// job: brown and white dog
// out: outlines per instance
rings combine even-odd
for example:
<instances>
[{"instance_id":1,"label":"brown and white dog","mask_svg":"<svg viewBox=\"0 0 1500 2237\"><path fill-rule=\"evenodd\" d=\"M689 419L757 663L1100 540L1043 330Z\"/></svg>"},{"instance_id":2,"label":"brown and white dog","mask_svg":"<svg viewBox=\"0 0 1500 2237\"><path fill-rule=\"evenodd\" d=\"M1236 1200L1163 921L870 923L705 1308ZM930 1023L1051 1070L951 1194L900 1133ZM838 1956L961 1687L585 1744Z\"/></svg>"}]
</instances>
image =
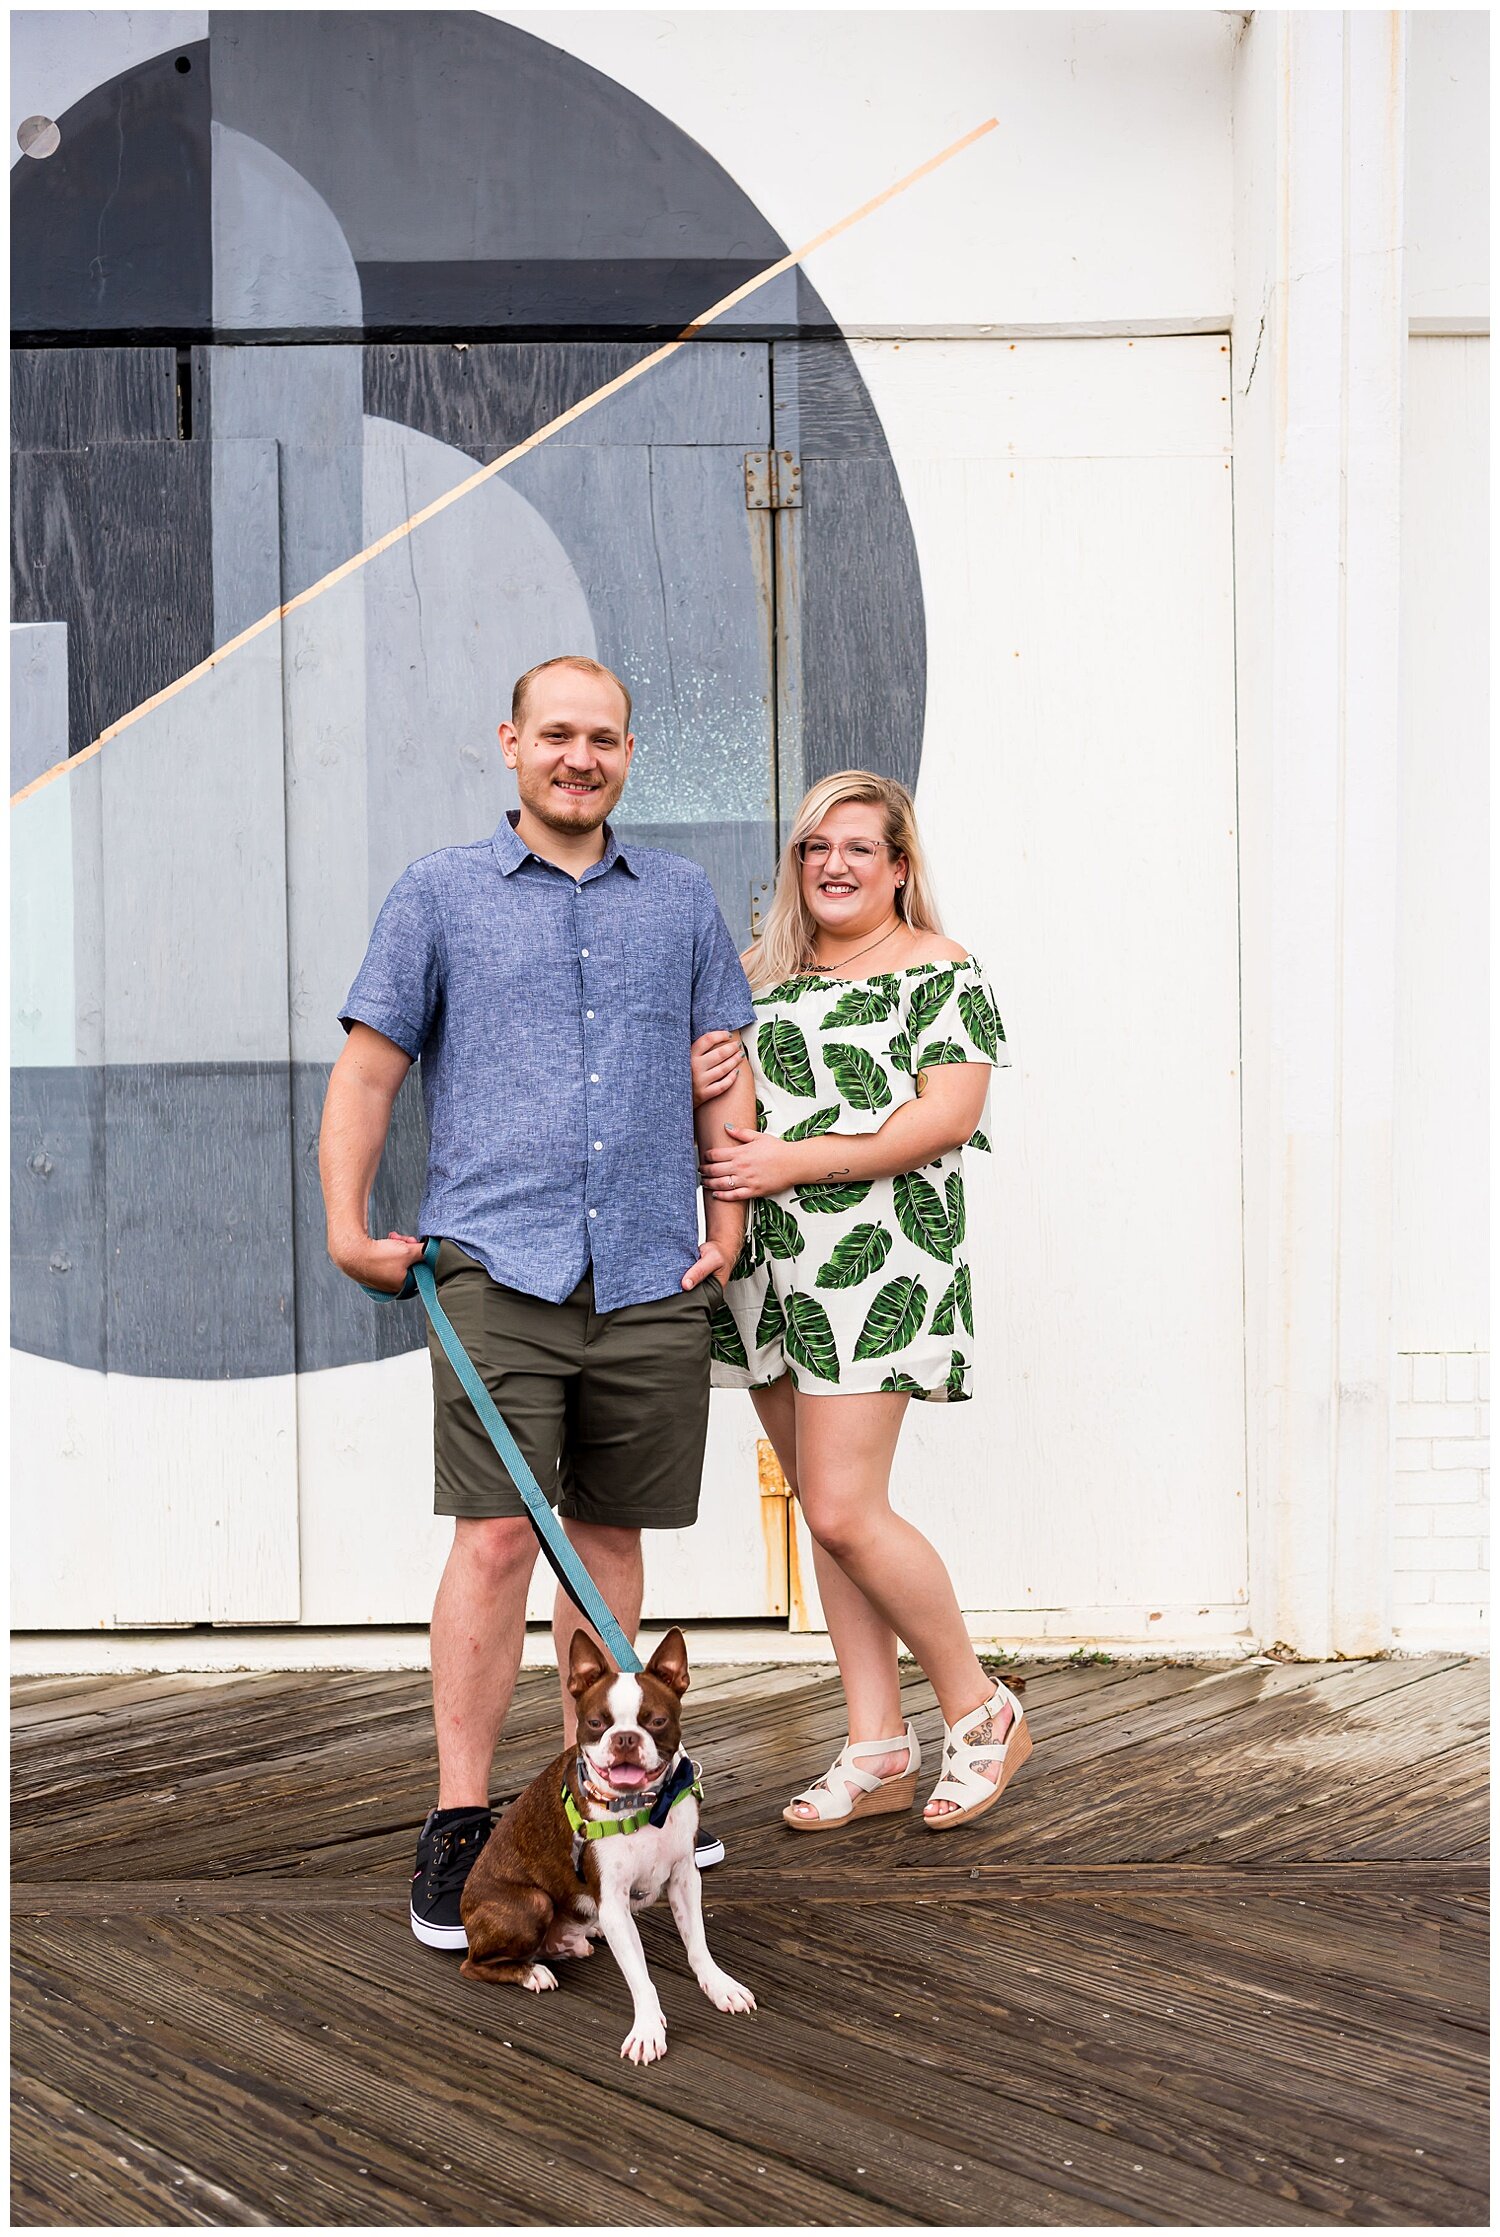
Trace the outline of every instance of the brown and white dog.
<instances>
[{"instance_id":1,"label":"brown and white dog","mask_svg":"<svg viewBox=\"0 0 1500 2237\"><path fill-rule=\"evenodd\" d=\"M470 1979L517 1984L536 1993L558 1986L546 1956L588 1957L594 1937L604 1936L633 1994L634 2018L620 2055L645 2064L666 2054L666 2025L633 1916L665 1892L690 1963L703 1992L724 2013L754 2010L755 1997L713 1962L706 1943L694 1840L700 1812L691 1785L662 1814L661 1801L693 1776L680 1744L680 1703L689 1681L684 1637L674 1627L638 1676L618 1672L586 1631L574 1633L567 1685L577 1704L578 1749L565 1751L504 1811L466 1882L460 1908L469 1950L460 1971ZM654 1807L663 1823L645 1823ZM594 1835L587 1828L620 1828Z\"/></svg>"}]
</instances>

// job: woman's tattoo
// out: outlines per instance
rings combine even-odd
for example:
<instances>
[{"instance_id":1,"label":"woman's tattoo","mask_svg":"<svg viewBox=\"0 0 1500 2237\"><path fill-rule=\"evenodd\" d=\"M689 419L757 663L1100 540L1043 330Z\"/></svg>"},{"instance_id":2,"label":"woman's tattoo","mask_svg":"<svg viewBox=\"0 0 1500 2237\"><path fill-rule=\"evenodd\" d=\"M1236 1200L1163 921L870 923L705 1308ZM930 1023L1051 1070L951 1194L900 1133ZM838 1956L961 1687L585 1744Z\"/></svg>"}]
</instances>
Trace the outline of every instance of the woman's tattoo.
<instances>
[{"instance_id":1,"label":"woman's tattoo","mask_svg":"<svg viewBox=\"0 0 1500 2237\"><path fill-rule=\"evenodd\" d=\"M852 1169L845 1167L841 1168L830 1169L824 1176L827 1181L848 1176Z\"/></svg>"}]
</instances>

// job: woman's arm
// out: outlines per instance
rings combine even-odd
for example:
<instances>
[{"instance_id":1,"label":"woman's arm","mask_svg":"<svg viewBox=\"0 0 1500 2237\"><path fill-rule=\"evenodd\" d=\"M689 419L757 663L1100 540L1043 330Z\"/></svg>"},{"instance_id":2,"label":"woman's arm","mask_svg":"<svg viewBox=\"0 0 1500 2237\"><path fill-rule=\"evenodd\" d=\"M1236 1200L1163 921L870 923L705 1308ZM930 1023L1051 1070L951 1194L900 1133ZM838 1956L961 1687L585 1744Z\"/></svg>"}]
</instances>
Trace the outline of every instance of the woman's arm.
<instances>
[{"instance_id":1,"label":"woman's arm","mask_svg":"<svg viewBox=\"0 0 1500 2237\"><path fill-rule=\"evenodd\" d=\"M700 1156L705 1188L714 1197L730 1200L776 1195L795 1185L828 1180L872 1180L914 1170L970 1139L983 1110L991 1067L978 1063L934 1066L919 1075L917 1099L898 1107L876 1132L860 1135L830 1134L792 1143L772 1134L757 1135L745 1127L731 1127L722 1145L705 1148Z\"/></svg>"},{"instance_id":2,"label":"woman's arm","mask_svg":"<svg viewBox=\"0 0 1500 2237\"><path fill-rule=\"evenodd\" d=\"M690 1045L690 1064L694 1109L723 1095L734 1084L743 1061L743 1048L740 1033L716 1029L703 1034Z\"/></svg>"},{"instance_id":3,"label":"woman's arm","mask_svg":"<svg viewBox=\"0 0 1500 2237\"><path fill-rule=\"evenodd\" d=\"M723 1129L730 1126L753 1135L755 1094L749 1066L745 1064L719 1097L694 1112L694 1127L703 1169L705 1238L697 1261L682 1284L690 1289L711 1273L726 1282L743 1243L747 1215L740 1203L716 1195L708 1186L705 1159L713 1154L713 1144L730 1139Z\"/></svg>"}]
</instances>

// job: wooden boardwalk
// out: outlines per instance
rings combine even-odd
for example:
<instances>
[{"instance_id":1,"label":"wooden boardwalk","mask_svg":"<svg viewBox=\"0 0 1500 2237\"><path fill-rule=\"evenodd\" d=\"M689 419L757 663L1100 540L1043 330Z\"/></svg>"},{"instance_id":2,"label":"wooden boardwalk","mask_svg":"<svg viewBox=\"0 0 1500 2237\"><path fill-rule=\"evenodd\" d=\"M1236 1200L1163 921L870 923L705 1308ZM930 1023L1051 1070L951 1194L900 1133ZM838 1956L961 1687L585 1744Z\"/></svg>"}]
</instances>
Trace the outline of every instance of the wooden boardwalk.
<instances>
[{"instance_id":1,"label":"wooden boardwalk","mask_svg":"<svg viewBox=\"0 0 1500 2237\"><path fill-rule=\"evenodd\" d=\"M569 1966L551 1997L473 1985L412 1937L403 1914L414 1832L433 1790L426 1679L358 1674L23 1681L15 1687L13 2220L20 2225L1484 2225L1485 1664L1458 1659L1308 1665L1022 1665L1037 1751L999 1808L974 1826L937 1839L913 1816L804 1840L778 1822L785 1796L826 1765L842 1735L836 1683L809 1667L701 1670L689 1698L688 1738L708 1767L710 1812L731 1854L705 1881L714 1955L759 1995L757 2015L721 2017L693 1984L664 1909L642 1925L671 2030L669 2058L645 2071L619 2062L630 2002L608 1951ZM515 1791L555 1747L552 1679L525 1674L498 1768L496 1793ZM935 1771L932 1696L914 1677L907 1698Z\"/></svg>"}]
</instances>

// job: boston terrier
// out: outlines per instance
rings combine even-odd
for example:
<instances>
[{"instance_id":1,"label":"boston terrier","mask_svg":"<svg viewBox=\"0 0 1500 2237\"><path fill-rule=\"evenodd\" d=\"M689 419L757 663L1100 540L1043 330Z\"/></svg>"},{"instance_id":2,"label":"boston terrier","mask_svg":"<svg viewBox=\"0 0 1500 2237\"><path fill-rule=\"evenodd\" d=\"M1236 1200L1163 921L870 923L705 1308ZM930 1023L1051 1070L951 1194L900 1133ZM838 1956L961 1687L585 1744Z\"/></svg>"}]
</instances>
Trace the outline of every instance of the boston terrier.
<instances>
[{"instance_id":1,"label":"boston terrier","mask_svg":"<svg viewBox=\"0 0 1500 2237\"><path fill-rule=\"evenodd\" d=\"M578 1741L523 1791L500 1817L464 1888L460 1912L469 1942L463 1976L542 1992L558 1986L545 1957L588 1957L592 1940L603 1934L633 1994L634 2018L620 2055L642 2065L666 2055L666 2025L632 1914L657 1900L664 1888L692 1969L707 1997L725 2013L755 2010L755 1997L713 1962L706 1943L694 1839L699 1816L697 1768L680 1747L680 1704L689 1682L684 1635L674 1627L639 1675L620 1674L588 1633L578 1629L570 1647L568 1687L577 1704Z\"/></svg>"}]
</instances>

